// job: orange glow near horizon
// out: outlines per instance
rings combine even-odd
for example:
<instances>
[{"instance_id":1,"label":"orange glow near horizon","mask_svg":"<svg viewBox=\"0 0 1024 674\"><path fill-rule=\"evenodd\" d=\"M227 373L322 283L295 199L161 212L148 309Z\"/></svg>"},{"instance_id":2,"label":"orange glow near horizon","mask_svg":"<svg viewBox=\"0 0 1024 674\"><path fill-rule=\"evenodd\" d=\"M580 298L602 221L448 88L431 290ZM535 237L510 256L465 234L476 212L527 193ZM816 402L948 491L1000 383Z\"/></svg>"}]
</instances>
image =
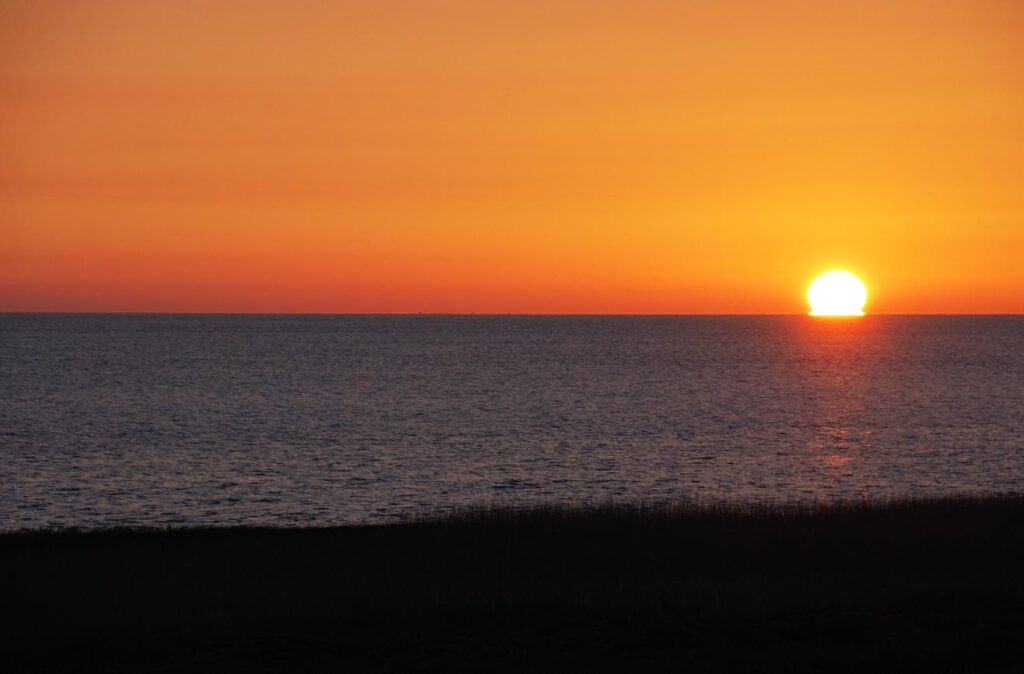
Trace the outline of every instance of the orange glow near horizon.
<instances>
[{"instance_id":1,"label":"orange glow near horizon","mask_svg":"<svg viewBox=\"0 0 1024 674\"><path fill-rule=\"evenodd\" d=\"M452 0L353 2L102 0L86 3L7 0L0 9L0 311L394 312L567 313L806 313L806 280L820 269L849 268L872 282L872 313L1024 313L1024 4L1013 0L703 2L570 0L558 3Z\"/></svg>"}]
</instances>

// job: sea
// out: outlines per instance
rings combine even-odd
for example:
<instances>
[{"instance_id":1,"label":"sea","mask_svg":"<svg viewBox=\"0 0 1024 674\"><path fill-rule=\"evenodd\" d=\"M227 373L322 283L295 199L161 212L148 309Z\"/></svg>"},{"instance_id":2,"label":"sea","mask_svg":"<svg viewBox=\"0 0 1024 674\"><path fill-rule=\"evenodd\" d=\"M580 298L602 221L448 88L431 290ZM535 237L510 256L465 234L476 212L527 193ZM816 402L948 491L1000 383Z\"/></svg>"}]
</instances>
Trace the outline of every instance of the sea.
<instances>
[{"instance_id":1,"label":"sea","mask_svg":"<svg viewBox=\"0 0 1024 674\"><path fill-rule=\"evenodd\" d=\"M1024 316L869 316L857 319L822 319L803 316L373 316L2 314L0 318L0 530L141 526L370 524L482 506L672 502L815 503L927 496L1004 494L1024 492Z\"/></svg>"}]
</instances>

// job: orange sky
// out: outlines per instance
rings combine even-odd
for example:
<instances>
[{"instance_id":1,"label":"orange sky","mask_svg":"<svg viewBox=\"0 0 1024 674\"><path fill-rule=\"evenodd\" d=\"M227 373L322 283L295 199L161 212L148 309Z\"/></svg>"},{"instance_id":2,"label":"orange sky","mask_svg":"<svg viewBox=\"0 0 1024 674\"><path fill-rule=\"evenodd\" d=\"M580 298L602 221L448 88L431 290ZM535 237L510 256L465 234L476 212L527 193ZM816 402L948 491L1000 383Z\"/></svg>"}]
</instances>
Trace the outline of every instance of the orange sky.
<instances>
[{"instance_id":1,"label":"orange sky","mask_svg":"<svg viewBox=\"0 0 1024 674\"><path fill-rule=\"evenodd\" d=\"M1024 312L1024 4L1018 0L795 0L483 2L461 1L262 2L120 1L60 2L3 0L0 4L0 310L158 311L768 313L805 311L804 290L816 273L838 265L863 276L872 293L868 312Z\"/></svg>"}]
</instances>

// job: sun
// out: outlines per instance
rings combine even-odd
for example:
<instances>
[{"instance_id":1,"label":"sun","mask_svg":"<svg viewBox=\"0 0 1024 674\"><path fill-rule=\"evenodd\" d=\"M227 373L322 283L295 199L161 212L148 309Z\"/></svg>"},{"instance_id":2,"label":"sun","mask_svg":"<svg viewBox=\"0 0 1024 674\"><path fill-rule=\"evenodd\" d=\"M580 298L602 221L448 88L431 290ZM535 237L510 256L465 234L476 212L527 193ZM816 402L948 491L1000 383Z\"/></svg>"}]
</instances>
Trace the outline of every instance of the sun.
<instances>
[{"instance_id":1,"label":"sun","mask_svg":"<svg viewBox=\"0 0 1024 674\"><path fill-rule=\"evenodd\" d=\"M807 297L811 307L810 316L864 316L863 308L867 299L867 291L863 282L854 275L846 271L834 270L822 274L815 279L808 290Z\"/></svg>"}]
</instances>

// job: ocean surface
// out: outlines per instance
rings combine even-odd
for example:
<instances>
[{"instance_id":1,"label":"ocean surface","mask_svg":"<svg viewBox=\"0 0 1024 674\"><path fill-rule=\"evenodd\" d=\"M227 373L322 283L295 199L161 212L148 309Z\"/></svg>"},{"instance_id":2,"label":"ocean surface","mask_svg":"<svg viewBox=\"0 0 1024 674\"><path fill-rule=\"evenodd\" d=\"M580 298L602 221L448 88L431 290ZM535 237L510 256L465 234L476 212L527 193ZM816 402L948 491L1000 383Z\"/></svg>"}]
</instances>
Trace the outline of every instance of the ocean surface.
<instances>
[{"instance_id":1,"label":"ocean surface","mask_svg":"<svg viewBox=\"0 0 1024 674\"><path fill-rule=\"evenodd\" d=\"M366 523L472 505L693 499L739 501L824 501L911 495L989 494L1024 491L1024 317L871 317L841 320L804 317L569 317L6 315L0 321L0 529L77 526Z\"/></svg>"}]
</instances>

